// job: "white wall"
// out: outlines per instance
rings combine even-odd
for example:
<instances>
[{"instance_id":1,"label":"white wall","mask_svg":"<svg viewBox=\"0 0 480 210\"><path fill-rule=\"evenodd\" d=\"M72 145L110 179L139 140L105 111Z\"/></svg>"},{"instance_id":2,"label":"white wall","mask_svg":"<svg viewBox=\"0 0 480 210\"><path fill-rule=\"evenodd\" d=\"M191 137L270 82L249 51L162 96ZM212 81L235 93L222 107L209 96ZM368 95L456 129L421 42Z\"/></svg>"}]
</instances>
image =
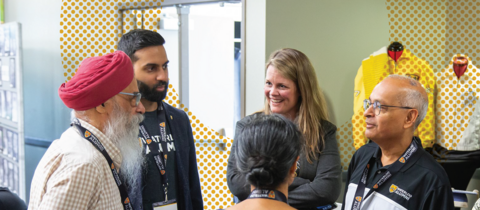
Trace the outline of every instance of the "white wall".
<instances>
[{"instance_id":1,"label":"white wall","mask_svg":"<svg viewBox=\"0 0 480 210\"><path fill-rule=\"evenodd\" d=\"M194 28L190 30L190 60L189 65L190 81L189 85L190 103L190 110L206 125L216 130L224 127L228 132L227 137L233 137L233 110L234 82L233 78L234 68L234 20L229 18L217 17L211 17L196 15L191 15L189 19L194 20Z\"/></svg>"},{"instance_id":2,"label":"white wall","mask_svg":"<svg viewBox=\"0 0 480 210\"><path fill-rule=\"evenodd\" d=\"M69 114L65 107L58 96L58 87L64 82L63 69L61 64L60 37L60 22L61 0L45 0L41 1L31 0L5 0L5 18L6 22L16 21L22 24L23 59L24 83L25 117L25 135L45 139L50 139L58 136L68 126L68 121L63 120L57 123L56 121L64 118L68 119ZM60 127L59 123L66 123Z\"/></svg>"},{"instance_id":3,"label":"white wall","mask_svg":"<svg viewBox=\"0 0 480 210\"><path fill-rule=\"evenodd\" d=\"M387 13L385 2L372 0L366 1L331 0L319 1L263 0L246 0L246 114L248 115L262 108L264 99L263 92L263 86L265 70L265 63L271 52L284 47L296 48L303 52L309 57L315 68L320 85L324 92L328 103L331 120L339 126L349 120L352 115L354 78L362 60L381 47L389 44L388 23Z\"/></svg>"},{"instance_id":4,"label":"white wall","mask_svg":"<svg viewBox=\"0 0 480 210\"><path fill-rule=\"evenodd\" d=\"M226 4L222 7L217 4L190 5L189 24L189 92L190 101L188 109L205 125L215 130L224 128L228 137L233 137L234 82L233 78L234 68L234 21L241 21L241 4ZM174 29L172 30L160 30L159 32L166 40L166 49L171 65L169 65L169 74L170 82L178 93L178 30ZM177 16L175 7L164 7L161 12L169 18L176 20Z\"/></svg>"},{"instance_id":5,"label":"white wall","mask_svg":"<svg viewBox=\"0 0 480 210\"><path fill-rule=\"evenodd\" d=\"M64 81L63 70L61 65L60 36L60 24L61 0L4 0L5 12L5 22L12 22L14 21L22 23L23 65L24 110L25 134L25 138L37 138L51 140L58 138L63 131L69 126L69 111L63 104L59 98L57 91L60 84ZM46 149L32 146L25 147L26 193L28 199L30 184L32 176L40 157L42 156Z\"/></svg>"},{"instance_id":6,"label":"white wall","mask_svg":"<svg viewBox=\"0 0 480 210\"><path fill-rule=\"evenodd\" d=\"M245 115L249 115L262 109L264 104L264 98L263 91L265 75L266 49L266 5L267 7L266 0L245 0L245 39L244 37L245 45L245 102Z\"/></svg>"}]
</instances>

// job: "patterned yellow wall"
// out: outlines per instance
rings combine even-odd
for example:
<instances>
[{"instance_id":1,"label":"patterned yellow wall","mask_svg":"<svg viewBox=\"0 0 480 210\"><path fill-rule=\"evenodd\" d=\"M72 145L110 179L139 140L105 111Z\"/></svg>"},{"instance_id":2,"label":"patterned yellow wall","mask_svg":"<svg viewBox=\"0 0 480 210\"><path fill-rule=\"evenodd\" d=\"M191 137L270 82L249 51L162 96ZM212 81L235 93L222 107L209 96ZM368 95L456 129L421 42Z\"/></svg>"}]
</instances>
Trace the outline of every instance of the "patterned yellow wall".
<instances>
[{"instance_id":1,"label":"patterned yellow wall","mask_svg":"<svg viewBox=\"0 0 480 210\"><path fill-rule=\"evenodd\" d=\"M351 159L356 150L355 149L353 140L352 136L352 122L349 120L342 125L337 127L337 135L336 137L338 146L340 151L340 155L342 168L343 170L347 170Z\"/></svg>"},{"instance_id":2,"label":"patterned yellow wall","mask_svg":"<svg viewBox=\"0 0 480 210\"><path fill-rule=\"evenodd\" d=\"M446 1L442 0L424 0L420 1L406 0L386 0L386 9L388 10L390 41L399 41L416 56L428 62L433 67L434 73L445 67L446 63L445 51L446 45L446 9Z\"/></svg>"},{"instance_id":3,"label":"patterned yellow wall","mask_svg":"<svg viewBox=\"0 0 480 210\"><path fill-rule=\"evenodd\" d=\"M233 205L232 195L229 190L227 184L226 176L227 162L233 140L220 135L212 129L203 124L195 115L180 103L178 95L171 84L169 86L169 91L165 101L175 107L184 110L190 118L190 122L192 126L193 134L196 144L197 161L205 208L206 209L213 209L224 208ZM220 150L219 144L224 144L225 150Z\"/></svg>"},{"instance_id":4,"label":"patterned yellow wall","mask_svg":"<svg viewBox=\"0 0 480 210\"><path fill-rule=\"evenodd\" d=\"M448 66L453 55L458 54L465 54L470 57L474 65L480 58L480 42L479 38L480 22L480 2L473 0L394 0L385 0L387 12L388 11L390 42L399 41L416 56L428 62L432 67L435 73L440 72ZM345 132L337 135L342 158L342 164L344 169L348 168L349 158L354 153L346 142L353 143L351 131L352 122L346 122L337 130L340 131L347 129L351 133ZM434 109L434 105L430 105L429 109ZM356 119L361 123L363 119Z\"/></svg>"},{"instance_id":5,"label":"patterned yellow wall","mask_svg":"<svg viewBox=\"0 0 480 210\"><path fill-rule=\"evenodd\" d=\"M437 72L446 67L453 55L460 54L464 54L471 58L474 65L478 66L477 63L480 59L480 7L480 2L476 0L458 0L456 1L448 1L446 5L446 34L445 38L446 40L445 47L446 45L444 61L445 62L442 68L437 69Z\"/></svg>"},{"instance_id":6,"label":"patterned yellow wall","mask_svg":"<svg viewBox=\"0 0 480 210\"><path fill-rule=\"evenodd\" d=\"M471 59L470 62L474 65L480 58L479 38L480 20L480 2L473 0L455 0L443 1L437 0L407 1L397 1L387 0L387 8L389 11L391 41L397 40L401 41L406 45L419 57L424 59L432 65L437 77L437 84L447 84L446 89L453 88L441 75L447 69L452 57L457 54L465 54ZM461 128L457 128L452 124L445 123L438 125L442 128L437 129L437 139L441 137L439 131L443 132L450 129L456 130ZM440 110L440 103L447 103L444 101L436 101L436 107L437 117L443 114L439 112L455 112L455 110ZM479 75L472 75L472 65L469 65L469 70L467 70L467 75L474 78ZM451 101L452 104L461 104L459 96L458 101ZM458 141L461 137L461 135L454 137ZM447 142L445 146L452 148ZM470 114L475 110L472 107ZM473 84L474 89L476 84Z\"/></svg>"},{"instance_id":7,"label":"patterned yellow wall","mask_svg":"<svg viewBox=\"0 0 480 210\"><path fill-rule=\"evenodd\" d=\"M134 9L140 7L155 8L161 6L161 0L146 0L146 2L138 3L133 0L63 0L61 10L60 35L62 64L65 71L64 75L67 81L73 76L80 63L84 58L101 55L112 52L116 49L117 42L123 31L119 29L122 22L122 14L120 10ZM160 9L158 13L148 12L144 15L147 20L157 18ZM127 29L132 26L123 26ZM128 16L132 14L127 12Z\"/></svg>"}]
</instances>

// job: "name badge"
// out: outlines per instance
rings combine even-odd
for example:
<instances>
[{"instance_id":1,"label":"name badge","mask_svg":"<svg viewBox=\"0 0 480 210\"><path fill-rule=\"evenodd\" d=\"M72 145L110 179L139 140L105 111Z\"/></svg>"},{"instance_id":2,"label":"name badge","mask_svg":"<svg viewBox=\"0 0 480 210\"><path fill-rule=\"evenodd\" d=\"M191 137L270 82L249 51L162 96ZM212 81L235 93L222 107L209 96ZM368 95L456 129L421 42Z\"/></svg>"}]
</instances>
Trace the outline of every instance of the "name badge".
<instances>
[{"instance_id":1,"label":"name badge","mask_svg":"<svg viewBox=\"0 0 480 210\"><path fill-rule=\"evenodd\" d=\"M154 210L178 210L177 206L176 199L172 199L167 201L154 203L152 205Z\"/></svg>"}]
</instances>

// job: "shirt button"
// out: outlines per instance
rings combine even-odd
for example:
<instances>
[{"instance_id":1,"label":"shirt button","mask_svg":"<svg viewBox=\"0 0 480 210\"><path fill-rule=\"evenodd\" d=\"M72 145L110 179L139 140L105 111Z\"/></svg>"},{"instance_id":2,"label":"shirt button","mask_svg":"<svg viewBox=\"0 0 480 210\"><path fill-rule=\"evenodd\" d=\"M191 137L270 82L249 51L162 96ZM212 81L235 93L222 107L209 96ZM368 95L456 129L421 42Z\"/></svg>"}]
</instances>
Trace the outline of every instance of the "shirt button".
<instances>
[{"instance_id":1,"label":"shirt button","mask_svg":"<svg viewBox=\"0 0 480 210\"><path fill-rule=\"evenodd\" d=\"M378 171L377 174L380 174L381 172L382 171Z\"/></svg>"}]
</instances>

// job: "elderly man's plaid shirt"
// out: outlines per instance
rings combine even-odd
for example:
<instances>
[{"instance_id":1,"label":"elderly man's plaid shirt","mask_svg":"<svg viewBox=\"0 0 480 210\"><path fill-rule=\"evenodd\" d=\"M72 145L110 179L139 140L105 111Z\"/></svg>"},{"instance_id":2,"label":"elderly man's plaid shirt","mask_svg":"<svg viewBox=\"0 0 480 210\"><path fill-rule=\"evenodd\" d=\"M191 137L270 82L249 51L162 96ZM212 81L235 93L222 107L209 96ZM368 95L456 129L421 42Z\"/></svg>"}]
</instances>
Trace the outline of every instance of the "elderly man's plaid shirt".
<instances>
[{"instance_id":1,"label":"elderly man's plaid shirt","mask_svg":"<svg viewBox=\"0 0 480 210\"><path fill-rule=\"evenodd\" d=\"M83 138L73 126L63 133L60 139L54 141L45 154L36 169L32 182L30 197L29 210L35 210L39 209L58 210L63 209L67 210L78 209L92 209L105 210L109 209L122 210L123 208L119 191L105 157L88 141ZM122 157L118 149L104 134L94 127L84 121L80 120L82 126L91 131L101 142L112 159L117 169L121 164Z\"/></svg>"}]
</instances>

